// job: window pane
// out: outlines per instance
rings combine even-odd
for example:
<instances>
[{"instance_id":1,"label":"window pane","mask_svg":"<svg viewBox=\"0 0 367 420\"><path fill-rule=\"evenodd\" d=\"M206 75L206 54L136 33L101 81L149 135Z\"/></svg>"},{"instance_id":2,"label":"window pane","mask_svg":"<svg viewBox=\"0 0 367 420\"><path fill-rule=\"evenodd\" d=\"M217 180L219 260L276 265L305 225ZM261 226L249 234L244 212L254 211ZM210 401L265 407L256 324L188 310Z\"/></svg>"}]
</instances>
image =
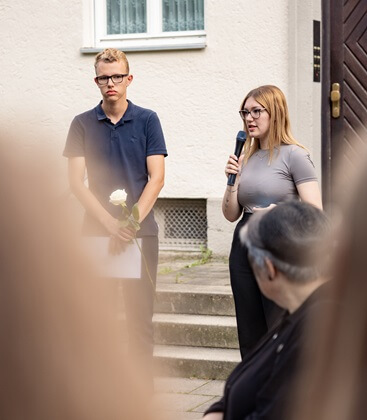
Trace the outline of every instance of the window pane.
<instances>
[{"instance_id":1,"label":"window pane","mask_svg":"<svg viewBox=\"0 0 367 420\"><path fill-rule=\"evenodd\" d=\"M204 0L162 0L163 24L163 31L179 31L200 30L204 30Z\"/></svg>"},{"instance_id":2,"label":"window pane","mask_svg":"<svg viewBox=\"0 0 367 420\"><path fill-rule=\"evenodd\" d=\"M118 34L141 33L146 33L146 0L107 0L107 34Z\"/></svg>"}]
</instances>

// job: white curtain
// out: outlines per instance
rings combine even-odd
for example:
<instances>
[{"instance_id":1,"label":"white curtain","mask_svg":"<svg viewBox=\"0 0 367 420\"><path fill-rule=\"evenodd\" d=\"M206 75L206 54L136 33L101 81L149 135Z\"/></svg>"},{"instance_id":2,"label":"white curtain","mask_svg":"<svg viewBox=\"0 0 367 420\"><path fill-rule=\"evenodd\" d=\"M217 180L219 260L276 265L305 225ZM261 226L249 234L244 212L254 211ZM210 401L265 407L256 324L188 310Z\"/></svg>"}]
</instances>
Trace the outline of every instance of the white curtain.
<instances>
[{"instance_id":1,"label":"white curtain","mask_svg":"<svg viewBox=\"0 0 367 420\"><path fill-rule=\"evenodd\" d=\"M140 33L144 33L147 31L146 24L147 20L146 15L146 0L107 0L107 34L119 34Z\"/></svg>"},{"instance_id":2,"label":"white curtain","mask_svg":"<svg viewBox=\"0 0 367 420\"><path fill-rule=\"evenodd\" d=\"M167 32L170 31L177 31L200 30L204 29L204 0L162 0L163 24L163 31Z\"/></svg>"}]
</instances>

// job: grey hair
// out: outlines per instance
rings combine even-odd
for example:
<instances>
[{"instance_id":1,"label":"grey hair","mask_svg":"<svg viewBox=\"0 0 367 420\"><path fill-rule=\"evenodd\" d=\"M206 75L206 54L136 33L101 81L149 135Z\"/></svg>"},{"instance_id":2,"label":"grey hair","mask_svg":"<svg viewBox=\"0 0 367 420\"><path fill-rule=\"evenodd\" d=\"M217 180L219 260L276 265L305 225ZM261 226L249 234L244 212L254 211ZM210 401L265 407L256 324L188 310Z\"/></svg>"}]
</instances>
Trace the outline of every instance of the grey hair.
<instances>
[{"instance_id":1,"label":"grey hair","mask_svg":"<svg viewBox=\"0 0 367 420\"><path fill-rule=\"evenodd\" d=\"M239 232L241 242L246 245L250 262L260 269L265 270L265 259L268 258L277 269L290 281L297 281L302 282L311 281L326 274L329 259L331 224L326 214L321 210L307 203L296 201L289 201L278 205L270 210L254 214L245 226ZM323 255L322 260L319 255Z\"/></svg>"},{"instance_id":2,"label":"grey hair","mask_svg":"<svg viewBox=\"0 0 367 420\"><path fill-rule=\"evenodd\" d=\"M307 282L315 279L321 275L324 269L316 265L310 266L299 266L295 265L282 261L276 257L270 252L252 245L250 241L247 239L244 241L248 251L248 257L251 264L257 267L261 270L265 270L265 259L268 258L277 269L290 281L303 282Z\"/></svg>"}]
</instances>

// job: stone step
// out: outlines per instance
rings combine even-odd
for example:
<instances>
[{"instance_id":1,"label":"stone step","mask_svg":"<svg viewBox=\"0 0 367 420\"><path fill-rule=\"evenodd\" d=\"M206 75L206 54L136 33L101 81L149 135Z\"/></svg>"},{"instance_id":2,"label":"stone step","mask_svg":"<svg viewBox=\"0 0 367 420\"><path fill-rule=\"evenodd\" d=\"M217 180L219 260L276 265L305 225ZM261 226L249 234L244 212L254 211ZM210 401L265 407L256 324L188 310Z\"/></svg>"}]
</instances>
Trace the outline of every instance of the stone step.
<instances>
[{"instance_id":1,"label":"stone step","mask_svg":"<svg viewBox=\"0 0 367 420\"><path fill-rule=\"evenodd\" d=\"M190 284L158 284L155 305L155 312L160 313L177 313L203 315L224 315L231 316L235 315L234 305L231 286L196 285Z\"/></svg>"},{"instance_id":2,"label":"stone step","mask_svg":"<svg viewBox=\"0 0 367 420\"><path fill-rule=\"evenodd\" d=\"M204 379L212 379L225 380L241 359L239 350L229 349L210 348L179 346L170 346L156 345L154 351L156 366L159 376L171 376L192 378L193 377Z\"/></svg>"},{"instance_id":3,"label":"stone step","mask_svg":"<svg viewBox=\"0 0 367 420\"><path fill-rule=\"evenodd\" d=\"M235 317L231 316L197 315L175 314L155 314L153 318L154 328L154 337L155 343L160 344L202 347L227 348L235 349L238 348L238 343L236 321Z\"/></svg>"}]
</instances>

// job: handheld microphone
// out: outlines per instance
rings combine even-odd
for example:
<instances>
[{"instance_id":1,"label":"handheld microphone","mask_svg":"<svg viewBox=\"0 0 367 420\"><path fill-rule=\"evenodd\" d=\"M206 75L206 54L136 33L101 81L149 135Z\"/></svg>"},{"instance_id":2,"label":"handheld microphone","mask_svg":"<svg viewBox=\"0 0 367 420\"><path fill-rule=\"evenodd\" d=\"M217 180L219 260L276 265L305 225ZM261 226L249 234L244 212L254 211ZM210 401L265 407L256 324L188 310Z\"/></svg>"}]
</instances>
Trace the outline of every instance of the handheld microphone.
<instances>
[{"instance_id":1,"label":"handheld microphone","mask_svg":"<svg viewBox=\"0 0 367 420\"><path fill-rule=\"evenodd\" d=\"M239 158L244 144L246 140L246 132L241 130L241 131L238 132L236 139L236 145L234 154ZM236 174L230 174L228 178L227 185L232 186L234 185L236 177Z\"/></svg>"}]
</instances>

